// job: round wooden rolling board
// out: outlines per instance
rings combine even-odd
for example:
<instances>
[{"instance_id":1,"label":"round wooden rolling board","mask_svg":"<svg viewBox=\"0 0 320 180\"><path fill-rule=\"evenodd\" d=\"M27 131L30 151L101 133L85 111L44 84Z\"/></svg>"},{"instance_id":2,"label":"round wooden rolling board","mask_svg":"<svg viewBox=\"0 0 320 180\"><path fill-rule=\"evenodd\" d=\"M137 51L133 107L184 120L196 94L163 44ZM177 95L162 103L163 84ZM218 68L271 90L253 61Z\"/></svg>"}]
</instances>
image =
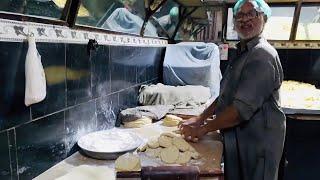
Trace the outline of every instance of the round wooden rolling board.
<instances>
[{"instance_id":1,"label":"round wooden rolling board","mask_svg":"<svg viewBox=\"0 0 320 180\"><path fill-rule=\"evenodd\" d=\"M223 150L223 146L220 135L217 133L210 133L202 138L198 143L190 143L197 151L202 157L198 160L192 160L185 165L192 166L198 166L201 173L207 174L211 172L215 172L220 171L221 167L221 161ZM171 132L178 129L175 127L167 127L163 126L159 123L153 123L155 124L148 125L141 128L134 128L129 130L137 133L146 143L150 137L158 137L161 133L166 132ZM179 164L166 164L159 159L161 158L153 158L149 157L143 152L139 153L141 160L142 167L143 166L176 166Z\"/></svg>"}]
</instances>

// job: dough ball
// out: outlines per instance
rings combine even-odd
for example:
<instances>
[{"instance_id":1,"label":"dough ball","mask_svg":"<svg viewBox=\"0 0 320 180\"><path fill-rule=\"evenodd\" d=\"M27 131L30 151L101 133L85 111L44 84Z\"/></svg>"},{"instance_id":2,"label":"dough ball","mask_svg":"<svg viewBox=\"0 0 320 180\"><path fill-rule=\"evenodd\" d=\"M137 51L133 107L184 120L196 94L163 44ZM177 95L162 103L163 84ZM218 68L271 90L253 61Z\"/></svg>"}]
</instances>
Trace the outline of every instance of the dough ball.
<instances>
[{"instance_id":1,"label":"dough ball","mask_svg":"<svg viewBox=\"0 0 320 180\"><path fill-rule=\"evenodd\" d=\"M160 156L160 153L162 148L150 149L149 147L145 152L147 156L154 158L156 158Z\"/></svg>"},{"instance_id":2,"label":"dough ball","mask_svg":"<svg viewBox=\"0 0 320 180\"><path fill-rule=\"evenodd\" d=\"M160 136L158 140L159 141L159 145L162 147L169 147L173 145L172 142L172 138L167 136Z\"/></svg>"},{"instance_id":3,"label":"dough ball","mask_svg":"<svg viewBox=\"0 0 320 180\"><path fill-rule=\"evenodd\" d=\"M183 119L177 116L171 115L166 115L163 121L162 125L165 126L172 127L177 126L182 120L183 122Z\"/></svg>"},{"instance_id":4,"label":"dough ball","mask_svg":"<svg viewBox=\"0 0 320 180\"><path fill-rule=\"evenodd\" d=\"M116 176L115 172L111 169L105 166L96 166L82 165L72 169L70 172L65 175L55 179L58 180L86 180L90 179L99 180L106 180L104 179L112 180L116 180Z\"/></svg>"},{"instance_id":5,"label":"dough ball","mask_svg":"<svg viewBox=\"0 0 320 180\"><path fill-rule=\"evenodd\" d=\"M180 137L177 137L173 138L173 145L175 145L179 150L184 152L185 151L189 150L190 146L189 143L182 138Z\"/></svg>"},{"instance_id":6,"label":"dough ball","mask_svg":"<svg viewBox=\"0 0 320 180\"><path fill-rule=\"evenodd\" d=\"M134 121L128 122L124 122L124 127L127 128L139 128L149 124L152 124L152 119L151 119L148 117L143 117Z\"/></svg>"},{"instance_id":7,"label":"dough ball","mask_svg":"<svg viewBox=\"0 0 320 180\"><path fill-rule=\"evenodd\" d=\"M138 155L134 155L131 153L127 153L123 155L122 155L116 159L115 164L115 169L118 171L140 171L141 169L141 164L140 159Z\"/></svg>"},{"instance_id":8,"label":"dough ball","mask_svg":"<svg viewBox=\"0 0 320 180\"><path fill-rule=\"evenodd\" d=\"M156 137L154 137L150 139L147 143L148 147L153 148L154 149L159 147L159 145L158 138Z\"/></svg>"},{"instance_id":9,"label":"dough ball","mask_svg":"<svg viewBox=\"0 0 320 180\"><path fill-rule=\"evenodd\" d=\"M188 163L191 159L191 152L189 151L185 151L187 152L181 152L180 151L179 156L176 162L176 163L180 164L184 164Z\"/></svg>"},{"instance_id":10,"label":"dough ball","mask_svg":"<svg viewBox=\"0 0 320 180\"><path fill-rule=\"evenodd\" d=\"M170 147L162 149L161 152L160 156L162 161L169 164L172 164L176 162L179 156L179 152L178 148L174 146L170 146Z\"/></svg>"}]
</instances>

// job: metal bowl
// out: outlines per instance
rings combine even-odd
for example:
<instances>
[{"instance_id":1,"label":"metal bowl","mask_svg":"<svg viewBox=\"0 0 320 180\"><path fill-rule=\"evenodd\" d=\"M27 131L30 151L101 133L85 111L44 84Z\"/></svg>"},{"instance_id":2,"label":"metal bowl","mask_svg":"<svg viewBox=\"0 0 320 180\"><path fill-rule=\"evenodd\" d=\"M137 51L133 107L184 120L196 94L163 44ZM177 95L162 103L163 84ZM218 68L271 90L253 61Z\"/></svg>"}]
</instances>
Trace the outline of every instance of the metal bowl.
<instances>
[{"instance_id":1,"label":"metal bowl","mask_svg":"<svg viewBox=\"0 0 320 180\"><path fill-rule=\"evenodd\" d=\"M133 151L142 144L142 140L139 136L134 133L114 128L115 129L95 132L86 135L80 138L77 145L81 148L80 152L84 155L95 159L104 160L113 160L117 158L121 155ZM121 146L114 146L115 143ZM98 142L103 142L102 146ZM112 149L112 146L117 147ZM94 145L97 144L97 146ZM98 147L99 145L100 149Z\"/></svg>"},{"instance_id":2,"label":"metal bowl","mask_svg":"<svg viewBox=\"0 0 320 180\"><path fill-rule=\"evenodd\" d=\"M126 153L127 152L133 152L134 150L122 152L107 153L99 152L95 152L83 149L82 150L81 148L80 153L88 157L100 160L114 160L118 158L120 156Z\"/></svg>"}]
</instances>

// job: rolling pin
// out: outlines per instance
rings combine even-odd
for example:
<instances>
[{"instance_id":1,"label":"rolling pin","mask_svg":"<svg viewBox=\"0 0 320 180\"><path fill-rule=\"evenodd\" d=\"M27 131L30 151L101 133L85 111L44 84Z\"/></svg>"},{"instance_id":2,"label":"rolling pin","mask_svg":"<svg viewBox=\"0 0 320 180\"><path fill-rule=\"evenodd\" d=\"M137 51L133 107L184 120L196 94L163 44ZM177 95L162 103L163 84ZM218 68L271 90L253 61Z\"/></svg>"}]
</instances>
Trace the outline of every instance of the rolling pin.
<instances>
[{"instance_id":1,"label":"rolling pin","mask_svg":"<svg viewBox=\"0 0 320 180\"><path fill-rule=\"evenodd\" d=\"M147 166L146 167L142 167L141 172L141 180L178 180L199 180L199 176L200 172L199 168L196 166L161 166L157 167Z\"/></svg>"}]
</instances>

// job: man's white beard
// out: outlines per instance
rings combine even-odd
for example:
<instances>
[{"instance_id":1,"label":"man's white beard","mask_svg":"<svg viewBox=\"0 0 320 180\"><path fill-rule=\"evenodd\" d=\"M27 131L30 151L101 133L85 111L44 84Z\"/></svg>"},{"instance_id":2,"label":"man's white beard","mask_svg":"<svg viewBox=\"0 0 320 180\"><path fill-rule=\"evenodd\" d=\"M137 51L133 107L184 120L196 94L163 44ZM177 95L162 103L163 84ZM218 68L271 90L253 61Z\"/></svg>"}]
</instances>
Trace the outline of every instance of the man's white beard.
<instances>
[{"instance_id":1,"label":"man's white beard","mask_svg":"<svg viewBox=\"0 0 320 180\"><path fill-rule=\"evenodd\" d=\"M254 31L247 35L244 35L238 32L238 37L239 35L240 39L245 40L251 39L260 35L261 34L262 34L264 28L264 24L261 29L257 30Z\"/></svg>"},{"instance_id":2,"label":"man's white beard","mask_svg":"<svg viewBox=\"0 0 320 180\"><path fill-rule=\"evenodd\" d=\"M238 33L238 35L240 37L240 39L242 39L242 40L247 40L247 39L250 39L253 38L253 37L258 36L255 34L252 33L248 35L243 35L241 33ZM259 34L258 35L259 35Z\"/></svg>"},{"instance_id":3,"label":"man's white beard","mask_svg":"<svg viewBox=\"0 0 320 180\"><path fill-rule=\"evenodd\" d=\"M240 38L241 39L246 40L251 39L258 36L262 33L262 30L258 32L253 32L247 35L244 35L240 33L238 33L238 35Z\"/></svg>"}]
</instances>

